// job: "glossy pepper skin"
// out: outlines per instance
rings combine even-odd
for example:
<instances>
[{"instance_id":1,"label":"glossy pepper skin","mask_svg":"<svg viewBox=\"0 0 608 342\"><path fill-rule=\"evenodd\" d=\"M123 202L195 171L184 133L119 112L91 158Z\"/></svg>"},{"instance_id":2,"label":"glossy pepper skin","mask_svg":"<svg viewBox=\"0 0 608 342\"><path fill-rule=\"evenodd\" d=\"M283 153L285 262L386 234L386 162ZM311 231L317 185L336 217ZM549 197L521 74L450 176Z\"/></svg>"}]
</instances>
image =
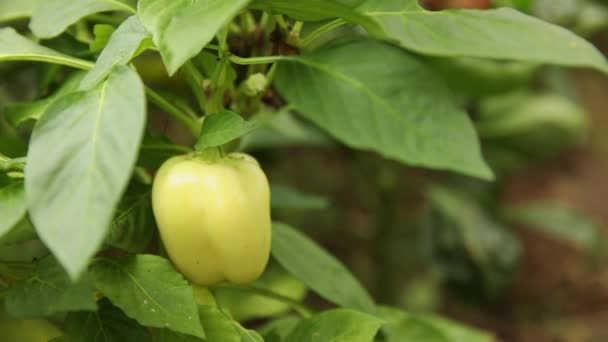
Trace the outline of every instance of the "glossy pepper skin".
<instances>
[{"instance_id":1,"label":"glossy pepper skin","mask_svg":"<svg viewBox=\"0 0 608 342\"><path fill-rule=\"evenodd\" d=\"M247 154L233 153L222 157L218 156L210 158L194 154L174 157L166 161L157 172L153 185L152 198L153 210L166 251L178 270L187 278L195 283L206 286L226 281L237 284L243 284L251 282L258 278L264 270L269 259L271 238L270 193L267 179L256 160Z\"/></svg>"}]
</instances>

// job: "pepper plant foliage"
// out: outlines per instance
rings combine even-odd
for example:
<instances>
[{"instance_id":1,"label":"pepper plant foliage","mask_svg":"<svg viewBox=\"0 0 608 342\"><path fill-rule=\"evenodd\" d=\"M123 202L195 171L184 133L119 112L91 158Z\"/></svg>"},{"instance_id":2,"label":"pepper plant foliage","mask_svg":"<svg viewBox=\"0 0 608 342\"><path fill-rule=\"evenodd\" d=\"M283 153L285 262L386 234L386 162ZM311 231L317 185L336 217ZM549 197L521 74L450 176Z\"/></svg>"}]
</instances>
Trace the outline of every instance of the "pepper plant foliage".
<instances>
[{"instance_id":1,"label":"pepper plant foliage","mask_svg":"<svg viewBox=\"0 0 608 342\"><path fill-rule=\"evenodd\" d=\"M252 135L266 141L277 138L268 127L278 119L295 126L294 114L325 132L299 131L293 139L330 140L416 167L448 171L491 181L495 175L483 158L477 132L454 89L453 77L434 66L437 60L467 57L608 70L604 57L586 41L567 30L511 9L426 11L414 0L29 0L18 1L0 0L0 65L48 64L38 99L1 106L7 123L21 131L30 132L26 155L0 155L0 244L4 246L37 244L34 252L0 266L0 285L6 313L20 319L52 319L62 327L59 341L362 341L493 341L489 334L431 315L420 315L378 305L343 264L300 231L284 223L274 222L272 236L272 262L262 279L248 286L221 285L208 291L194 287L178 273L154 240L156 227L150 212L151 178L163 159L195 149L224 147L245 149ZM149 118L152 107L160 110L184 127L198 141L190 146L172 144ZM148 65L139 62L142 56L159 56L172 83L191 88L191 98L178 98L155 86ZM300 302L308 289L340 308L315 313ZM290 194L289 200L276 205L318 206L317 199ZM266 323L251 331L240 324L251 318L264 318ZM235 48L230 42L249 37L246 48ZM57 78L64 80L51 92L44 91Z\"/></svg>"}]
</instances>

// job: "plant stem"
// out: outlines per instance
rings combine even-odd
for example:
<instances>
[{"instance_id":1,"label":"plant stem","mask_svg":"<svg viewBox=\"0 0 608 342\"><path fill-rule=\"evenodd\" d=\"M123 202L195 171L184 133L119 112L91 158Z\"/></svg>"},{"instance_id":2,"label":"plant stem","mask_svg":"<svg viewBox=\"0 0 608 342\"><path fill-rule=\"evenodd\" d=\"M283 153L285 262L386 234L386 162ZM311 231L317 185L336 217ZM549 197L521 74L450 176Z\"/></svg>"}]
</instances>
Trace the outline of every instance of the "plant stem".
<instances>
[{"instance_id":1,"label":"plant stem","mask_svg":"<svg viewBox=\"0 0 608 342\"><path fill-rule=\"evenodd\" d=\"M188 83L197 100L200 109L204 112L205 106L206 101L203 87L204 77L192 62L189 61L184 64L183 69Z\"/></svg>"},{"instance_id":2,"label":"plant stem","mask_svg":"<svg viewBox=\"0 0 608 342\"><path fill-rule=\"evenodd\" d=\"M289 30L288 26L282 15L275 15L274 17L276 21L280 27L280 28L286 32Z\"/></svg>"},{"instance_id":3,"label":"plant stem","mask_svg":"<svg viewBox=\"0 0 608 342\"><path fill-rule=\"evenodd\" d=\"M235 289L255 294L274 299L280 301L289 305L304 318L311 317L313 313L312 309L301 303L293 299L275 292L267 289L250 286L226 285L219 285L218 288L224 288Z\"/></svg>"},{"instance_id":4,"label":"plant stem","mask_svg":"<svg viewBox=\"0 0 608 342\"><path fill-rule=\"evenodd\" d=\"M227 58L233 63L241 65L263 64L267 64L276 62L280 60L285 60L290 58L286 56L271 56L251 57L247 58L241 57L235 55L231 55Z\"/></svg>"},{"instance_id":5,"label":"plant stem","mask_svg":"<svg viewBox=\"0 0 608 342\"><path fill-rule=\"evenodd\" d=\"M332 30L347 23L342 19L336 19L320 27L314 31L310 33L307 37L301 40L298 47L305 47L317 38L324 33Z\"/></svg>"},{"instance_id":6,"label":"plant stem","mask_svg":"<svg viewBox=\"0 0 608 342\"><path fill-rule=\"evenodd\" d=\"M173 117L184 124L197 136L198 128L196 122L191 117L184 113L158 93L151 88L146 86L145 90L147 95L151 102L158 106L160 108L164 110Z\"/></svg>"}]
</instances>

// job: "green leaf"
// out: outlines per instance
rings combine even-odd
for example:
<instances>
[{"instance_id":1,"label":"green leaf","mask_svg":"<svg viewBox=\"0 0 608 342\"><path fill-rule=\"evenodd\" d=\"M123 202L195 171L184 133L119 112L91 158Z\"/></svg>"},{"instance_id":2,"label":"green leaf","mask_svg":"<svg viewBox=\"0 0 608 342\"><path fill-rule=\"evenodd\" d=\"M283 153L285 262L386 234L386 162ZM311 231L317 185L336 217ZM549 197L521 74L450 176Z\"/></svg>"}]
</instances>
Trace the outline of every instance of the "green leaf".
<instances>
[{"instance_id":1,"label":"green leaf","mask_svg":"<svg viewBox=\"0 0 608 342\"><path fill-rule=\"evenodd\" d=\"M128 317L118 308L114 306L106 299L102 299L99 303L99 310L96 312L73 312L69 313L66 319L66 342L120 342L124 341L143 342L152 340L150 334L147 329Z\"/></svg>"},{"instance_id":2,"label":"green leaf","mask_svg":"<svg viewBox=\"0 0 608 342\"><path fill-rule=\"evenodd\" d=\"M229 22L234 16L248 4L249 0L139 0L138 5L138 13L143 24L152 34L155 45L159 48L161 55L169 75L173 75L181 65L200 52L202 48L211 41L219 29Z\"/></svg>"},{"instance_id":3,"label":"green leaf","mask_svg":"<svg viewBox=\"0 0 608 342\"><path fill-rule=\"evenodd\" d=\"M462 325L435 315L423 314L410 314L394 308L386 307L380 307L379 313L381 317L389 322L382 329L384 333L386 342L414 341L435 342L491 342L496 340L489 334L480 330Z\"/></svg>"},{"instance_id":4,"label":"green leaf","mask_svg":"<svg viewBox=\"0 0 608 342\"><path fill-rule=\"evenodd\" d=\"M591 219L578 212L570 206L564 203L545 201L533 201L508 206L504 209L505 215L510 221L526 225L543 233L549 236L568 243L574 246L590 253L594 253L599 251L601 247L601 234L598 225Z\"/></svg>"},{"instance_id":5,"label":"green leaf","mask_svg":"<svg viewBox=\"0 0 608 342\"><path fill-rule=\"evenodd\" d=\"M308 55L297 57L288 57L280 62L276 71L275 84L280 93L304 116L350 147L375 151L385 156L411 165L451 170L486 179L492 179L492 173L482 159L478 141L469 118L459 106L444 82L416 58L400 48L378 41L365 39L345 42L319 49Z\"/></svg>"},{"instance_id":6,"label":"green leaf","mask_svg":"<svg viewBox=\"0 0 608 342\"><path fill-rule=\"evenodd\" d=\"M262 336L266 342L280 342L284 341L291 332L298 324L302 320L298 317L294 316L288 316L276 319L269 322L262 326L258 331Z\"/></svg>"},{"instance_id":7,"label":"green leaf","mask_svg":"<svg viewBox=\"0 0 608 342\"><path fill-rule=\"evenodd\" d=\"M72 279L76 279L103 241L108 230L114 211L129 180L136 158L143 131L146 111L143 85L137 74L126 67L117 67L106 81L92 90L72 93L61 98L50 106L34 128L27 157L25 189L31 218L40 237L66 269ZM53 153L49 153L49 147L53 148Z\"/></svg>"},{"instance_id":8,"label":"green leaf","mask_svg":"<svg viewBox=\"0 0 608 342\"><path fill-rule=\"evenodd\" d=\"M6 234L26 216L27 206L23 182L19 181L0 188L0 238Z\"/></svg>"},{"instance_id":9,"label":"green leaf","mask_svg":"<svg viewBox=\"0 0 608 342\"><path fill-rule=\"evenodd\" d=\"M205 331L205 340L199 338L187 335L177 333L167 329L155 329L153 342L200 342L204 341L209 342L242 342L239 332L234 328L237 323L233 321L224 313L218 308L214 306L204 305L199 305L198 309L200 321Z\"/></svg>"},{"instance_id":10,"label":"green leaf","mask_svg":"<svg viewBox=\"0 0 608 342\"><path fill-rule=\"evenodd\" d=\"M94 263L91 269L96 287L108 297L114 304L122 309L126 315L137 320L140 324L151 327L166 328L174 331L199 337L205 337L199 321L197 306L192 288L188 283L173 267L169 261L161 257L152 255L136 255L122 259L101 259Z\"/></svg>"},{"instance_id":11,"label":"green leaf","mask_svg":"<svg viewBox=\"0 0 608 342\"><path fill-rule=\"evenodd\" d=\"M202 150L209 147L215 147L223 145L246 134L255 129L259 124L255 121L246 121L239 115L230 111L224 110L205 117L203 121L201 132L199 139L195 146L196 150Z\"/></svg>"},{"instance_id":12,"label":"green leaf","mask_svg":"<svg viewBox=\"0 0 608 342\"><path fill-rule=\"evenodd\" d=\"M121 203L112 222L109 233L106 239L106 243L114 247L133 253L139 253L144 251L148 246L154 235L155 229L151 204L150 188L137 189L133 186L128 190Z\"/></svg>"},{"instance_id":13,"label":"green leaf","mask_svg":"<svg viewBox=\"0 0 608 342\"><path fill-rule=\"evenodd\" d=\"M93 65L91 62L66 55L37 44L26 38L20 35L12 27L0 28L0 62L7 61L35 61L59 64L82 69L90 69Z\"/></svg>"},{"instance_id":14,"label":"green leaf","mask_svg":"<svg viewBox=\"0 0 608 342\"><path fill-rule=\"evenodd\" d=\"M115 32L115 27L111 25L107 24L96 24L93 29L94 36L94 40L89 45L89 50L92 52L98 52L104 49L108 43L113 32Z\"/></svg>"},{"instance_id":15,"label":"green leaf","mask_svg":"<svg viewBox=\"0 0 608 342\"><path fill-rule=\"evenodd\" d=\"M600 52L588 42L565 29L542 21L509 8L502 8L490 10L450 10L435 12L423 10L415 0L402 1L386 0L370 0L359 9L372 18L375 18L383 28L387 38L397 40L401 46L419 53L436 56L462 56L517 60L577 67L591 67L605 72L608 71L606 60Z\"/></svg>"},{"instance_id":16,"label":"green leaf","mask_svg":"<svg viewBox=\"0 0 608 342\"><path fill-rule=\"evenodd\" d=\"M101 53L93 69L89 71L80 84L80 89L87 89L95 86L106 77L116 65L125 65L138 54L142 52L147 48L152 45L149 34L139 21L138 17L135 15L130 17L121 24L111 36L107 44Z\"/></svg>"},{"instance_id":17,"label":"green leaf","mask_svg":"<svg viewBox=\"0 0 608 342\"><path fill-rule=\"evenodd\" d=\"M31 222L27 216L24 216L14 227L0 237L0 245L13 245L30 240L36 239L37 237L35 230Z\"/></svg>"},{"instance_id":18,"label":"green leaf","mask_svg":"<svg viewBox=\"0 0 608 342\"><path fill-rule=\"evenodd\" d=\"M60 98L76 89L85 74L84 72L76 72L66 79L58 90L48 97L43 99L30 102L21 102L9 104L5 109L4 113L5 117L12 126L17 127L29 120L38 120L50 105Z\"/></svg>"},{"instance_id":19,"label":"green leaf","mask_svg":"<svg viewBox=\"0 0 608 342\"><path fill-rule=\"evenodd\" d=\"M14 20L26 18L30 17L35 8L38 4L40 0L22 0L18 1L10 0L0 0L0 23Z\"/></svg>"},{"instance_id":20,"label":"green leaf","mask_svg":"<svg viewBox=\"0 0 608 342\"><path fill-rule=\"evenodd\" d=\"M289 310L291 305L279 300L270 298L238 287L220 287L214 290L215 298L219 306L227 310L236 321L243 321L268 317L277 315ZM275 264L269 266L261 277L249 286L270 291L291 299L298 302L303 299L307 291L303 283Z\"/></svg>"},{"instance_id":21,"label":"green leaf","mask_svg":"<svg viewBox=\"0 0 608 342\"><path fill-rule=\"evenodd\" d=\"M273 226L272 239L272 255L284 268L310 288L329 301L342 306L359 310L370 313L374 313L375 305L368 293L341 262L321 248L312 240L286 224L275 222Z\"/></svg>"},{"instance_id":22,"label":"green leaf","mask_svg":"<svg viewBox=\"0 0 608 342\"><path fill-rule=\"evenodd\" d=\"M130 1L126 0L45 0L40 2L34 11L30 23L30 28L37 37L44 38L52 38L62 33L70 26L86 16L97 13L107 11L124 11L136 13Z\"/></svg>"},{"instance_id":23,"label":"green leaf","mask_svg":"<svg viewBox=\"0 0 608 342\"><path fill-rule=\"evenodd\" d=\"M315 210L326 209L331 205L327 198L320 196L311 194L303 193L298 190L288 186L272 184L271 187L271 209L288 210Z\"/></svg>"},{"instance_id":24,"label":"green leaf","mask_svg":"<svg viewBox=\"0 0 608 342\"><path fill-rule=\"evenodd\" d=\"M286 338L285 342L327 341L338 342L368 342L373 341L379 329L384 323L384 321L376 317L356 311L347 309L334 309L323 312L305 320L302 320Z\"/></svg>"},{"instance_id":25,"label":"green leaf","mask_svg":"<svg viewBox=\"0 0 608 342\"><path fill-rule=\"evenodd\" d=\"M7 312L15 317L24 317L28 318L48 316L57 313L72 311L95 311L97 307L95 300L93 284L89 275L85 274L78 282L73 283L57 261L49 256L39 262L33 274L8 292L5 299L5 307Z\"/></svg>"},{"instance_id":26,"label":"green leaf","mask_svg":"<svg viewBox=\"0 0 608 342\"><path fill-rule=\"evenodd\" d=\"M341 18L348 22L362 25L369 32L377 35L382 33L382 28L372 19L358 12L351 6L346 5L334 0L254 0L249 7L268 12L272 14L284 14L294 19L301 21L319 21L334 18Z\"/></svg>"}]
</instances>

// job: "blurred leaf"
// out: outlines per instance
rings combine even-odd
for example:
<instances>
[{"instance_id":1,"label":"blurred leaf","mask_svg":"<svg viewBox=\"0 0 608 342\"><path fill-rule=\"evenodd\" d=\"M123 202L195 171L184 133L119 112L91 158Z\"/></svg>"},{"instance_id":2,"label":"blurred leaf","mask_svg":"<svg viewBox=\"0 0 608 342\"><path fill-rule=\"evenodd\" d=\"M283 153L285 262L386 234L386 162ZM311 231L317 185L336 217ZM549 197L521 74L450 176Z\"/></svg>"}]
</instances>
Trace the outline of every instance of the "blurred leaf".
<instances>
[{"instance_id":1,"label":"blurred leaf","mask_svg":"<svg viewBox=\"0 0 608 342\"><path fill-rule=\"evenodd\" d=\"M85 274L77 283L73 283L61 266L55 259L49 256L39 262L34 273L27 279L10 290L6 295L5 304L6 311L13 316L25 318L49 316L56 313L71 311L94 311L98 308L95 301L93 284L89 275Z\"/></svg>"},{"instance_id":2,"label":"blurred leaf","mask_svg":"<svg viewBox=\"0 0 608 342\"><path fill-rule=\"evenodd\" d=\"M25 216L7 232L0 238L0 245L11 245L16 243L20 243L25 241L35 239L37 236L35 232L35 229L27 216Z\"/></svg>"},{"instance_id":3,"label":"blurred leaf","mask_svg":"<svg viewBox=\"0 0 608 342\"><path fill-rule=\"evenodd\" d=\"M246 121L239 115L230 111L224 110L207 116L206 116L203 121L200 137L195 146L196 150L202 150L209 147L215 147L223 145L244 135L258 127L258 121Z\"/></svg>"},{"instance_id":4,"label":"blurred leaf","mask_svg":"<svg viewBox=\"0 0 608 342\"><path fill-rule=\"evenodd\" d=\"M238 321L243 321L260 318L275 316L290 309L290 305L284 302L264 296L255 294L250 291L236 287L223 287L219 286L214 292L216 300L221 308L228 310L233 318ZM266 270L264 274L250 286L257 288L262 288L292 299L298 302L302 300L306 293L306 288L303 283L296 279L284 270L276 265L271 265Z\"/></svg>"},{"instance_id":5,"label":"blurred leaf","mask_svg":"<svg viewBox=\"0 0 608 342\"><path fill-rule=\"evenodd\" d=\"M409 165L450 170L485 179L494 178L481 156L477 137L468 116L457 104L453 96L443 81L429 68L412 55L401 49L389 44L369 39L357 39L317 49L313 53L296 57L287 57L279 62L275 77L275 87L297 111L342 142L352 148L375 151L388 158L394 159Z\"/></svg>"},{"instance_id":6,"label":"blurred leaf","mask_svg":"<svg viewBox=\"0 0 608 342\"><path fill-rule=\"evenodd\" d=\"M160 135L153 135L149 132L146 132L143 139L140 149L137 165L147 168L155 169L161 166L163 162L171 157L193 151L188 147L174 144L164 136Z\"/></svg>"},{"instance_id":7,"label":"blurred leaf","mask_svg":"<svg viewBox=\"0 0 608 342\"><path fill-rule=\"evenodd\" d=\"M320 196L301 192L298 190L289 186L273 184L271 187L271 209L288 210L315 210L326 209L331 205L327 198Z\"/></svg>"},{"instance_id":8,"label":"blurred leaf","mask_svg":"<svg viewBox=\"0 0 608 342\"><path fill-rule=\"evenodd\" d=\"M505 217L511 222L523 224L529 227L556 239L563 241L587 252L594 254L600 250L602 241L600 230L596 223L588 217L579 213L573 208L563 203L544 201L533 201L507 206L504 210Z\"/></svg>"},{"instance_id":9,"label":"blurred leaf","mask_svg":"<svg viewBox=\"0 0 608 342\"><path fill-rule=\"evenodd\" d=\"M15 319L6 314L3 310L0 310L0 330L3 342L44 342L53 340L63 334L61 330L53 324L45 320L29 320Z\"/></svg>"},{"instance_id":10,"label":"blurred leaf","mask_svg":"<svg viewBox=\"0 0 608 342\"><path fill-rule=\"evenodd\" d=\"M0 245L0 261L11 262L31 262L49 255L49 251L40 240L29 240L16 243L4 245Z\"/></svg>"},{"instance_id":11,"label":"blurred leaf","mask_svg":"<svg viewBox=\"0 0 608 342\"><path fill-rule=\"evenodd\" d=\"M30 17L32 13L38 4L42 0L21 0L17 1L13 0L0 0L0 23L14 20L26 18Z\"/></svg>"},{"instance_id":12,"label":"blurred leaf","mask_svg":"<svg viewBox=\"0 0 608 342\"><path fill-rule=\"evenodd\" d=\"M197 54L211 41L219 29L229 22L236 14L246 6L249 0L205 0L139 0L138 5L138 13L143 24L152 35L154 41L160 52L169 75L173 75L184 63Z\"/></svg>"},{"instance_id":13,"label":"blurred leaf","mask_svg":"<svg viewBox=\"0 0 608 342\"><path fill-rule=\"evenodd\" d=\"M91 256L97 251L108 232L115 208L118 204L130 178L143 132L146 111L143 85L137 74L127 67L120 67L114 69L107 81L92 90L72 93L61 98L50 106L34 128L27 157L25 186L30 216L39 236L49 248L74 280L85 269ZM53 147L53 153L49 153L49 146Z\"/></svg>"},{"instance_id":14,"label":"blurred leaf","mask_svg":"<svg viewBox=\"0 0 608 342\"><path fill-rule=\"evenodd\" d=\"M300 145L313 146L321 146L329 144L331 140L324 134L315 127L298 120L293 114L288 111L279 111L278 113L268 115L262 114L257 116L256 118L260 124L259 128L242 138L240 149L247 150L280 146Z\"/></svg>"},{"instance_id":15,"label":"blurred leaf","mask_svg":"<svg viewBox=\"0 0 608 342\"><path fill-rule=\"evenodd\" d=\"M30 28L35 35L40 38L52 38L62 33L70 26L86 16L100 12L109 11L124 11L134 13L133 1L127 0L44 0L39 3L32 15L30 23Z\"/></svg>"},{"instance_id":16,"label":"blurred leaf","mask_svg":"<svg viewBox=\"0 0 608 342\"><path fill-rule=\"evenodd\" d=\"M284 341L291 332L298 324L302 320L298 317L294 316L289 316L281 318L275 319L267 323L257 330L262 336L266 342L280 342Z\"/></svg>"},{"instance_id":17,"label":"blurred leaf","mask_svg":"<svg viewBox=\"0 0 608 342\"><path fill-rule=\"evenodd\" d=\"M0 62L5 61L26 60L60 64L82 69L89 69L93 63L78 58L63 54L43 46L37 44L19 34L10 26L5 28L0 28Z\"/></svg>"},{"instance_id":18,"label":"blurred leaf","mask_svg":"<svg viewBox=\"0 0 608 342\"><path fill-rule=\"evenodd\" d=\"M107 44L99 56L94 68L90 70L81 82L79 89L84 90L94 87L101 81L108 76L114 67L118 65L126 65L129 61L147 48L152 46L150 35L138 19L137 15L133 15L124 21L112 34Z\"/></svg>"},{"instance_id":19,"label":"blurred leaf","mask_svg":"<svg viewBox=\"0 0 608 342\"><path fill-rule=\"evenodd\" d=\"M343 264L333 256L320 247L312 240L300 232L286 224L275 222L273 226L272 237L272 255L286 270L299 279L311 289L329 301L342 306L374 314L376 305L366 291Z\"/></svg>"},{"instance_id":20,"label":"blurred leaf","mask_svg":"<svg viewBox=\"0 0 608 342\"><path fill-rule=\"evenodd\" d=\"M147 187L138 188L131 186L128 190L117 210L105 242L110 245L132 253L138 253L143 252L150 243L155 231L154 221L152 216L151 199L151 190Z\"/></svg>"},{"instance_id":21,"label":"blurred leaf","mask_svg":"<svg viewBox=\"0 0 608 342\"><path fill-rule=\"evenodd\" d=\"M435 315L423 314L410 314L395 308L387 307L380 307L379 312L380 316L389 322L382 329L385 336L385 342L417 341L424 342L490 342L495 341L494 337L487 333L480 330L462 325Z\"/></svg>"},{"instance_id":22,"label":"blurred leaf","mask_svg":"<svg viewBox=\"0 0 608 342\"><path fill-rule=\"evenodd\" d=\"M24 186L22 181L18 181L0 188L0 239L6 234L26 216L27 206L25 196Z\"/></svg>"},{"instance_id":23,"label":"blurred leaf","mask_svg":"<svg viewBox=\"0 0 608 342\"><path fill-rule=\"evenodd\" d=\"M334 309L322 312L310 318L300 321L285 339L286 342L322 341L343 342L368 342L373 341L378 330L384 323L384 321L376 317L356 311L347 309Z\"/></svg>"},{"instance_id":24,"label":"blurred leaf","mask_svg":"<svg viewBox=\"0 0 608 342\"><path fill-rule=\"evenodd\" d=\"M98 52L104 49L108 43L112 34L116 30L114 26L107 24L96 24L93 29L94 37L95 37L93 42L91 42L89 47L91 52Z\"/></svg>"},{"instance_id":25,"label":"blurred leaf","mask_svg":"<svg viewBox=\"0 0 608 342\"><path fill-rule=\"evenodd\" d=\"M387 38L397 40L403 47L424 55L460 57L462 56L525 61L576 67L590 67L604 72L608 72L608 65L603 55L590 43L567 30L509 8L503 8L480 11L476 10L449 10L434 12L424 10L416 0L399 1L389 0L369 0L360 8L364 13L378 21L385 30Z\"/></svg>"},{"instance_id":26,"label":"blurred leaf","mask_svg":"<svg viewBox=\"0 0 608 342\"><path fill-rule=\"evenodd\" d=\"M434 211L427 232L427 238L431 241L432 255L436 264L446 275L451 283L459 289L469 292L477 298L488 299L495 298L511 282L521 254L521 247L518 240L498 221L481 207L473 198L462 192L434 186L427 192Z\"/></svg>"},{"instance_id":27,"label":"blurred leaf","mask_svg":"<svg viewBox=\"0 0 608 342\"><path fill-rule=\"evenodd\" d=\"M188 283L173 267L169 261L161 257L152 255L136 255L122 259L99 259L93 264L91 269L96 287L128 316L135 319L143 325L152 327L165 328L178 332L201 337L205 337L199 322L198 312L192 287Z\"/></svg>"},{"instance_id":28,"label":"blurred leaf","mask_svg":"<svg viewBox=\"0 0 608 342\"><path fill-rule=\"evenodd\" d=\"M77 72L70 75L62 84L60 88L51 95L43 99L29 102L22 102L12 103L7 106L4 113L5 117L10 124L15 127L19 126L29 120L39 120L40 118L49 106L63 96L75 90L84 76L85 72Z\"/></svg>"},{"instance_id":29,"label":"blurred leaf","mask_svg":"<svg viewBox=\"0 0 608 342\"><path fill-rule=\"evenodd\" d=\"M487 95L503 93L510 90L527 85L540 67L534 64L518 62L511 62L488 60L473 58L434 58L432 57L427 59L431 67L443 77L453 91L462 94L473 97L479 97Z\"/></svg>"},{"instance_id":30,"label":"blurred leaf","mask_svg":"<svg viewBox=\"0 0 608 342\"><path fill-rule=\"evenodd\" d=\"M129 318L118 308L114 306L106 299L99 300L99 310L96 312L73 312L69 313L66 319L66 340L70 342L94 342L145 341L150 341L151 337L149 332L145 327L140 325L134 320Z\"/></svg>"}]
</instances>

